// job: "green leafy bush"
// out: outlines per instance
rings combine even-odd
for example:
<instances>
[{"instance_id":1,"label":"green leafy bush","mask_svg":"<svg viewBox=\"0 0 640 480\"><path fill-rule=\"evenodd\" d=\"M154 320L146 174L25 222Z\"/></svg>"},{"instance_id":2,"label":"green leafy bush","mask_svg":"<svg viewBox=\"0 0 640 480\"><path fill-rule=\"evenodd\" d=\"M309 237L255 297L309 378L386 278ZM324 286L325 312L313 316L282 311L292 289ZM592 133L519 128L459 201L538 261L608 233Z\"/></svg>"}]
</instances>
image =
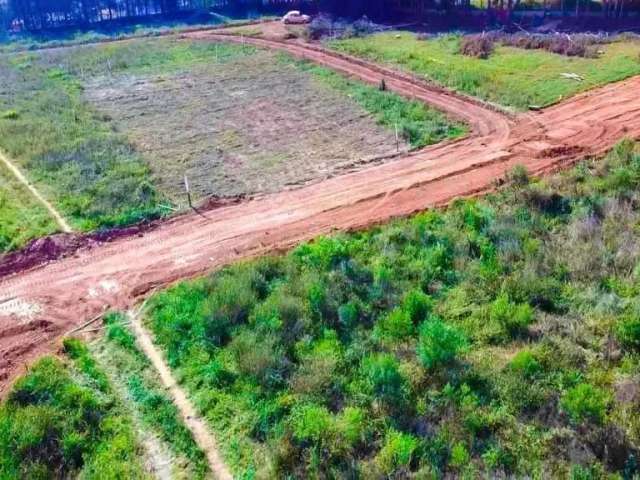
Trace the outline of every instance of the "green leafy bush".
<instances>
[{"instance_id":1,"label":"green leafy bush","mask_svg":"<svg viewBox=\"0 0 640 480\"><path fill-rule=\"evenodd\" d=\"M569 416L573 422L578 423L588 420L592 421L596 423L601 423L605 417L608 400L607 394L603 390L586 383L581 383L566 391L561 400L561 407Z\"/></svg>"},{"instance_id":2,"label":"green leafy bush","mask_svg":"<svg viewBox=\"0 0 640 480\"><path fill-rule=\"evenodd\" d=\"M369 388L374 395L384 401L390 404L396 404L404 399L406 385L405 380L400 372L399 363L393 355L387 354L379 354L366 357L363 361L361 370Z\"/></svg>"},{"instance_id":3,"label":"green leafy bush","mask_svg":"<svg viewBox=\"0 0 640 480\"><path fill-rule=\"evenodd\" d=\"M398 470L402 468L408 468L411 464L415 457L416 452L420 446L419 440L414 436L401 432L390 430L387 434L382 448L376 457L376 462L382 471L387 475L391 475Z\"/></svg>"},{"instance_id":4,"label":"green leafy bush","mask_svg":"<svg viewBox=\"0 0 640 480\"><path fill-rule=\"evenodd\" d=\"M458 358L458 355L467 349L467 340L463 334L455 327L445 323L437 317L432 317L420 326L417 354L425 368L432 369L449 364Z\"/></svg>"},{"instance_id":5,"label":"green leafy bush","mask_svg":"<svg viewBox=\"0 0 640 480\"><path fill-rule=\"evenodd\" d=\"M534 321L534 310L527 304L516 304L510 301L506 294L500 294L491 305L489 312L489 320L494 323L500 326L507 335L512 336L520 333Z\"/></svg>"},{"instance_id":6,"label":"green leafy bush","mask_svg":"<svg viewBox=\"0 0 640 480\"><path fill-rule=\"evenodd\" d=\"M627 349L631 351L640 351L640 318L628 318L620 321L617 326L617 332L616 330L617 337L621 344Z\"/></svg>"},{"instance_id":7,"label":"green leafy bush","mask_svg":"<svg viewBox=\"0 0 640 480\"><path fill-rule=\"evenodd\" d=\"M534 377L542 371L542 366L533 353L529 350L524 349L518 352L510 362L510 368L516 372L528 378Z\"/></svg>"},{"instance_id":8,"label":"green leafy bush","mask_svg":"<svg viewBox=\"0 0 640 480\"><path fill-rule=\"evenodd\" d=\"M298 406L291 414L290 420L293 431L294 438L300 441L309 441L318 443L329 438L333 433L335 426L333 418L326 408L318 405L311 404Z\"/></svg>"}]
</instances>

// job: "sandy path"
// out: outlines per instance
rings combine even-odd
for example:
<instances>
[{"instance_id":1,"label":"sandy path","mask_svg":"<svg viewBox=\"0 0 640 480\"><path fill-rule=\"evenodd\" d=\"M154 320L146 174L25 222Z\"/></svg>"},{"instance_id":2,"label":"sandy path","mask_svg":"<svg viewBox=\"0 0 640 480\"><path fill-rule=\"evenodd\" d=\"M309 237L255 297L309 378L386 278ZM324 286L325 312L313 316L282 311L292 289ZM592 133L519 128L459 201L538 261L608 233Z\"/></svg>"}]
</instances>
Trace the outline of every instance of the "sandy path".
<instances>
[{"instance_id":1,"label":"sandy path","mask_svg":"<svg viewBox=\"0 0 640 480\"><path fill-rule=\"evenodd\" d=\"M191 403L186 394L174 379L169 368L166 364L161 353L154 344L149 333L142 324L139 315L130 311L128 315L134 333L141 348L159 374L163 385L167 390L182 417L185 424L193 434L194 440L207 457L211 470L216 478L220 480L233 480L231 475L224 464L217 448L215 439L211 435L204 419L198 416L194 407Z\"/></svg>"},{"instance_id":2,"label":"sandy path","mask_svg":"<svg viewBox=\"0 0 640 480\"><path fill-rule=\"evenodd\" d=\"M22 173L17 166L10 161L8 157L1 152L0 153L0 159L19 182L23 184L36 199L36 200L43 205L55 220L62 232L68 233L72 232L72 229L63 217L40 193L28 180Z\"/></svg>"},{"instance_id":3,"label":"sandy path","mask_svg":"<svg viewBox=\"0 0 640 480\"><path fill-rule=\"evenodd\" d=\"M291 190L196 214L175 217L143 235L119 239L92 249L80 250L73 256L0 280L0 393L22 369L25 363L54 348L61 334L98 313L107 305L113 308L127 309L140 297L153 288L198 275L242 258L290 248L298 243L338 229L345 230L361 228L446 203L457 197L487 192L515 164L523 164L534 174L543 174L568 165L584 156L602 154L624 136L640 138L640 77L597 89L540 112L509 117L484 106L479 102L432 86L406 75L314 47L255 39L244 39L259 46L282 49L369 82L377 83L384 77L388 88L400 94L427 102L470 124L472 131L465 139L432 146L394 161ZM204 40L235 39L202 32L188 36Z\"/></svg>"}]
</instances>

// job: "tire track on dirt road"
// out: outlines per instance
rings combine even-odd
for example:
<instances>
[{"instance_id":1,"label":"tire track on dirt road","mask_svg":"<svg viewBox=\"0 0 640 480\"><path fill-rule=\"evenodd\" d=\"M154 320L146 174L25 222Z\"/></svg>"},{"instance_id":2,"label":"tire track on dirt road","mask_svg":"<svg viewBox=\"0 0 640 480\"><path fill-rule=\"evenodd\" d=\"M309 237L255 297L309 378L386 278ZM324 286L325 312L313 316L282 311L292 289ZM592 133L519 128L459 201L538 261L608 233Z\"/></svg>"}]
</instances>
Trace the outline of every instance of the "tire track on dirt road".
<instances>
[{"instance_id":1,"label":"tire track on dirt road","mask_svg":"<svg viewBox=\"0 0 640 480\"><path fill-rule=\"evenodd\" d=\"M127 310L138 298L151 290L185 278L191 278L239 259L287 249L303 241L337 230L357 229L447 203L456 197L474 195L491 190L499 179L516 164L525 165L532 174L547 173L568 165L585 156L602 154L624 136L640 139L640 77L594 90L542 111L518 116L506 116L475 101L378 66L298 44L244 39L264 48L277 48L322 64L362 80L377 83L383 75L388 88L400 94L430 103L454 117L466 120L471 126L472 132L464 139L432 146L393 161L286 191L171 219L143 235L121 238L94 248L77 251L73 256L0 280L0 391L4 391L26 363L54 348L60 335L101 311L105 306ZM216 35L200 33L188 36L204 41L221 40Z\"/></svg>"}]
</instances>

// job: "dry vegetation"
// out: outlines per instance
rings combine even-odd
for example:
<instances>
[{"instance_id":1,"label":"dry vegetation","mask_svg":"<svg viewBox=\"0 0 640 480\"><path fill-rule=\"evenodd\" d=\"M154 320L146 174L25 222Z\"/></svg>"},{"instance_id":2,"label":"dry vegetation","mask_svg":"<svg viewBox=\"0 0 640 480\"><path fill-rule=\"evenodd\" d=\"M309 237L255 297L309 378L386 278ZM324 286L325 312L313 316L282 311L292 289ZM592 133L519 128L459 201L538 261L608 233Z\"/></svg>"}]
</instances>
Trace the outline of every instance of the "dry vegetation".
<instances>
[{"instance_id":1,"label":"dry vegetation","mask_svg":"<svg viewBox=\"0 0 640 480\"><path fill-rule=\"evenodd\" d=\"M87 82L85 96L100 110L113 119L117 129L128 134L129 138L150 164L154 181L164 192L175 198L183 193L183 174L188 175L193 189L200 196L210 195L227 196L260 192L272 192L316 178L326 177L365 159L387 156L396 152L394 134L380 125L352 99L317 82L312 75L303 73L294 64L281 62L276 54L264 51L255 51L250 55L240 56L222 67L214 61L167 74L125 73L103 77Z\"/></svg>"}]
</instances>

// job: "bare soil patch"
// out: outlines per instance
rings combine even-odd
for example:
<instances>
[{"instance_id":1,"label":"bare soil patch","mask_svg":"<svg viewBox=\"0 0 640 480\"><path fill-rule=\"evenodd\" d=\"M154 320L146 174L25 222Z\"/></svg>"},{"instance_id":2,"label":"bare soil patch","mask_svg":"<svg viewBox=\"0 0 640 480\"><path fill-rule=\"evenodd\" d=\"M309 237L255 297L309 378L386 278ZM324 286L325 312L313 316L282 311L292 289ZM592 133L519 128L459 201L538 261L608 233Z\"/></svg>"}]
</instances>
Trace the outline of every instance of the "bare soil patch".
<instances>
[{"instance_id":1,"label":"bare soil patch","mask_svg":"<svg viewBox=\"0 0 640 480\"><path fill-rule=\"evenodd\" d=\"M115 121L118 129L126 133L151 166L155 184L174 201L182 200L184 195L183 176L187 174L193 194L199 198L214 195L223 197L274 192L315 179L328 177L353 166L396 153L395 134L381 126L352 99L319 83L313 76L279 60L275 52L258 51L252 54L218 66L215 61L170 74L139 74L97 78L86 85L86 97Z\"/></svg>"}]
</instances>

